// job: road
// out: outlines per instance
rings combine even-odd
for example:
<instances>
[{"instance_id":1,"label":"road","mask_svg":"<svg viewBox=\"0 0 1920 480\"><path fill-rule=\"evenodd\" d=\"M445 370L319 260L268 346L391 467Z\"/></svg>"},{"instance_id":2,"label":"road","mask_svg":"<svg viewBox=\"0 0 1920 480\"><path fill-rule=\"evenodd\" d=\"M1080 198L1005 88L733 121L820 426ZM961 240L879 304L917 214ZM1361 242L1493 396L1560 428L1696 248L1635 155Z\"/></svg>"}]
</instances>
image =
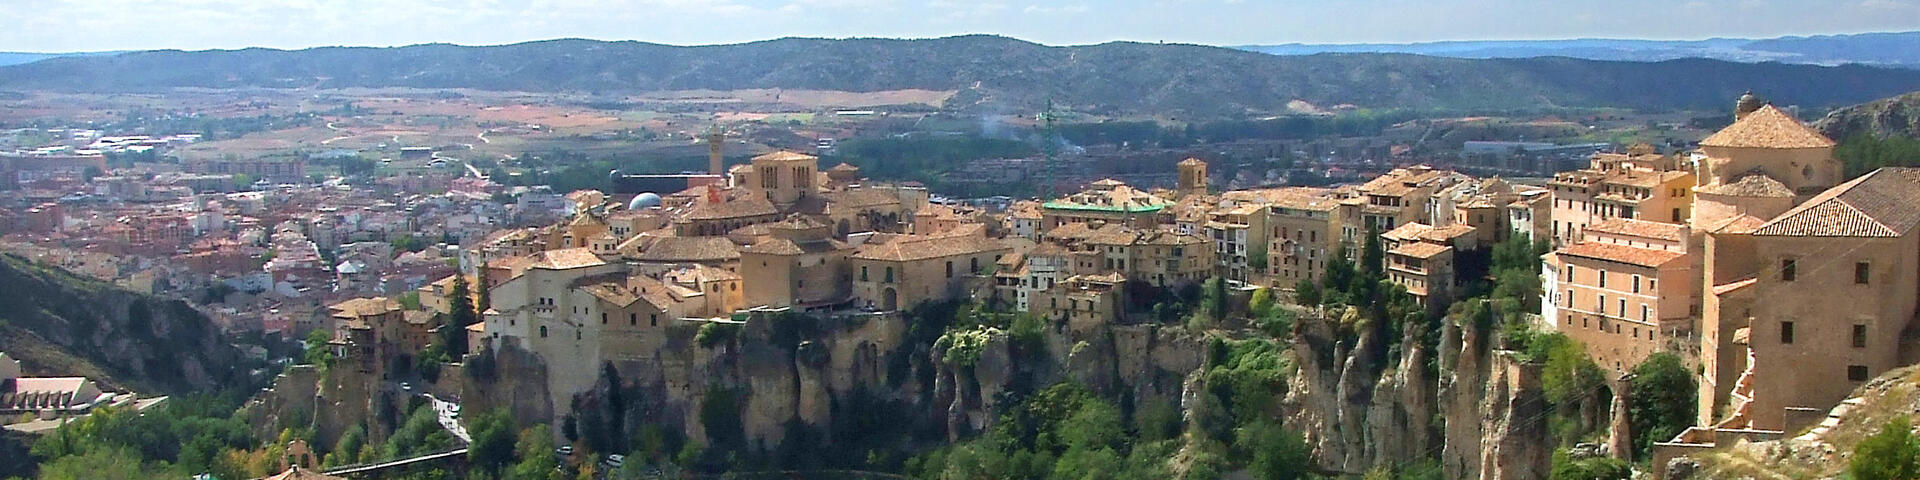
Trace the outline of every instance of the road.
<instances>
[{"instance_id":1,"label":"road","mask_svg":"<svg viewBox=\"0 0 1920 480\"><path fill-rule=\"evenodd\" d=\"M429 400L438 420L441 425L465 444L471 442L471 437L457 417L460 408L457 403L443 401L430 394L422 394Z\"/></svg>"}]
</instances>

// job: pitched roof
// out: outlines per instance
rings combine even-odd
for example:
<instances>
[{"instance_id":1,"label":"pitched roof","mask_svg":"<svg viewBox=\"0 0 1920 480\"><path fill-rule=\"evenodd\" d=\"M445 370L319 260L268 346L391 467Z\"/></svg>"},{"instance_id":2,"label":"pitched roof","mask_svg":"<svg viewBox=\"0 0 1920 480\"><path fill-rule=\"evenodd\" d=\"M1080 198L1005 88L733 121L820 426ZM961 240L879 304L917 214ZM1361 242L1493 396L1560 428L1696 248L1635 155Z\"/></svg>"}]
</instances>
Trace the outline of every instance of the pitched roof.
<instances>
[{"instance_id":1,"label":"pitched roof","mask_svg":"<svg viewBox=\"0 0 1920 480\"><path fill-rule=\"evenodd\" d=\"M1728 127L1700 141L1701 146L1744 148L1820 148L1836 146L1834 141L1809 127L1779 108L1769 104L1743 117Z\"/></svg>"},{"instance_id":2,"label":"pitched roof","mask_svg":"<svg viewBox=\"0 0 1920 480\"><path fill-rule=\"evenodd\" d=\"M802 161L809 160L818 161L817 157L790 151L785 150L766 154L754 158L751 160L755 162L764 161Z\"/></svg>"},{"instance_id":3,"label":"pitched roof","mask_svg":"<svg viewBox=\"0 0 1920 480\"><path fill-rule=\"evenodd\" d=\"M335 312L335 316L346 318L353 318L380 315L394 311L402 310L404 307L396 300L380 297L370 297L366 298L355 298L343 301L328 307Z\"/></svg>"},{"instance_id":4,"label":"pitched roof","mask_svg":"<svg viewBox=\"0 0 1920 480\"><path fill-rule=\"evenodd\" d=\"M638 261L667 263L678 262L709 262L738 260L739 252L732 240L726 237L635 237L639 238L651 238L651 240L639 245L638 252L630 254L631 258Z\"/></svg>"},{"instance_id":5,"label":"pitched roof","mask_svg":"<svg viewBox=\"0 0 1920 480\"><path fill-rule=\"evenodd\" d=\"M571 248L539 252L532 255L534 262L528 267L533 268L560 270L606 265L603 261L588 248Z\"/></svg>"},{"instance_id":6,"label":"pitched roof","mask_svg":"<svg viewBox=\"0 0 1920 480\"><path fill-rule=\"evenodd\" d=\"M770 201L761 196L755 195L743 195L738 198L719 202L699 201L685 217L692 220L705 220L728 219L778 215L779 211Z\"/></svg>"},{"instance_id":7,"label":"pitched roof","mask_svg":"<svg viewBox=\"0 0 1920 480\"><path fill-rule=\"evenodd\" d=\"M996 240L980 235L936 236L906 235L884 243L864 245L850 258L885 261L913 261L1008 250L1009 248Z\"/></svg>"},{"instance_id":8,"label":"pitched roof","mask_svg":"<svg viewBox=\"0 0 1920 480\"><path fill-rule=\"evenodd\" d=\"M1684 253L1665 250L1659 250L1596 242L1581 242L1564 247L1553 253L1563 256L1581 257L1649 267L1658 267L1679 258L1684 257Z\"/></svg>"},{"instance_id":9,"label":"pitched roof","mask_svg":"<svg viewBox=\"0 0 1920 480\"><path fill-rule=\"evenodd\" d=\"M1625 218L1612 218L1586 227L1586 231L1591 232L1624 235L1678 242L1686 239L1686 227L1682 225Z\"/></svg>"},{"instance_id":10,"label":"pitched roof","mask_svg":"<svg viewBox=\"0 0 1920 480\"><path fill-rule=\"evenodd\" d=\"M1782 183L1764 174L1755 173L1743 176L1731 183L1709 185L1697 188L1696 192L1719 195L1747 197L1791 197L1795 194Z\"/></svg>"},{"instance_id":11,"label":"pitched roof","mask_svg":"<svg viewBox=\"0 0 1920 480\"><path fill-rule=\"evenodd\" d=\"M1754 235L1777 236L1850 237L1898 237L1904 235L1920 224L1920 168L1904 168L1891 167L1880 169L1830 189L1789 210L1754 231Z\"/></svg>"},{"instance_id":12,"label":"pitched roof","mask_svg":"<svg viewBox=\"0 0 1920 480\"><path fill-rule=\"evenodd\" d=\"M1431 258L1435 256L1452 250L1452 247L1433 243L1421 242L1412 242L1400 246L1388 252L1390 254L1406 256L1416 258Z\"/></svg>"}]
</instances>

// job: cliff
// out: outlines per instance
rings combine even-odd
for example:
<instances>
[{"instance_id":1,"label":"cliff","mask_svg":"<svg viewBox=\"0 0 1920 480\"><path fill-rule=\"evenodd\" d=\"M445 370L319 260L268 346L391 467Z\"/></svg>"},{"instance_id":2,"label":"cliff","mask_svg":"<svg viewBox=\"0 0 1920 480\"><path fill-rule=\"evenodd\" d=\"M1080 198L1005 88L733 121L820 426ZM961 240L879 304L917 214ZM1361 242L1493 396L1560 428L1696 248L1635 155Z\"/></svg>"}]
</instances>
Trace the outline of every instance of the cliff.
<instances>
[{"instance_id":1,"label":"cliff","mask_svg":"<svg viewBox=\"0 0 1920 480\"><path fill-rule=\"evenodd\" d=\"M0 284L7 288L0 296L0 350L22 361L28 375L86 376L100 382L105 388L130 389L140 393L180 395L192 393L242 392L253 384L251 371L261 365L246 359L239 349L228 343L209 319L184 302L143 295L11 255L0 255Z\"/></svg>"},{"instance_id":2,"label":"cliff","mask_svg":"<svg viewBox=\"0 0 1920 480\"><path fill-rule=\"evenodd\" d=\"M1892 136L1920 138L1920 92L1911 92L1905 94L1873 101L1836 110L1814 123L1814 127L1834 140L1843 141L1858 135L1866 135L1882 138Z\"/></svg>"}]
</instances>

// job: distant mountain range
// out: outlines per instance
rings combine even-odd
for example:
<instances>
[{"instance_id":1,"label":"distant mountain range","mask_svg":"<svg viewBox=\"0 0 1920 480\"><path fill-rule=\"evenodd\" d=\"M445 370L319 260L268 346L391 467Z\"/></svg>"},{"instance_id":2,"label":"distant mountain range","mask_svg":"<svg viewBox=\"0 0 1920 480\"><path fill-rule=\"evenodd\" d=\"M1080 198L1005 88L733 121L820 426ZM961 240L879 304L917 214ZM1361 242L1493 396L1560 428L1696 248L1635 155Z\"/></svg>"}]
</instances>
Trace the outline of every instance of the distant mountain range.
<instances>
[{"instance_id":1,"label":"distant mountain range","mask_svg":"<svg viewBox=\"0 0 1920 480\"><path fill-rule=\"evenodd\" d=\"M1773 62L1822 65L1862 64L1920 69L1920 32L1894 32L1839 35L1791 36L1766 39L1735 39L1723 38L1677 41L1612 39L1484 41L1454 41L1396 44L1293 44L1240 46L1234 48L1278 55L1308 55L1324 53L1400 53L1462 58L1529 58L1551 56L1614 61L1658 61L1688 58L1702 58L1741 62Z\"/></svg>"},{"instance_id":2,"label":"distant mountain range","mask_svg":"<svg viewBox=\"0 0 1920 480\"><path fill-rule=\"evenodd\" d=\"M1835 108L1920 89L1920 71L1851 65L1834 67L1687 59L1647 63L1586 60L1560 57L1517 59L1467 59L1380 53L1279 56L1219 47L1132 43L1055 47L995 36L963 36L921 40L792 38L742 44L691 47L569 39L496 46L421 45L389 48L335 47L298 50L150 51L50 59L0 68L0 90L149 91L180 87L261 88L406 87L607 94L665 90L774 88L855 91L923 89L960 91L945 108L961 112L1012 113L1035 111L1050 99L1068 109L1095 114L1154 114L1182 118L1262 116L1289 112L1288 102L1299 100L1323 107L1345 104L1374 109L1415 109L1469 112L1601 107L1725 110L1742 91L1751 89L1778 101L1815 109Z\"/></svg>"},{"instance_id":3,"label":"distant mountain range","mask_svg":"<svg viewBox=\"0 0 1920 480\"><path fill-rule=\"evenodd\" d=\"M42 53L26 52L0 52L0 66L18 65L53 58L80 56L92 56L111 55L125 52L119 51L105 51L101 52Z\"/></svg>"}]
</instances>

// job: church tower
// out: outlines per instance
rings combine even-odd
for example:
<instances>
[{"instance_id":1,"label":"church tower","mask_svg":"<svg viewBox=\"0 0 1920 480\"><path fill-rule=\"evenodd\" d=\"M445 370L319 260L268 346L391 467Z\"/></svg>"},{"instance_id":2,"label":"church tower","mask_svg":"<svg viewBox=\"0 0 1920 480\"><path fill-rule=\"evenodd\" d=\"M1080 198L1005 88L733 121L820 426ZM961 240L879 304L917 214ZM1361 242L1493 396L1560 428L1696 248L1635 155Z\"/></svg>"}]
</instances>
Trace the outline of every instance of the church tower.
<instances>
[{"instance_id":1,"label":"church tower","mask_svg":"<svg viewBox=\"0 0 1920 480\"><path fill-rule=\"evenodd\" d=\"M1196 158L1189 158L1177 163L1178 176L1177 195L1182 198L1205 195L1208 193L1207 163Z\"/></svg>"},{"instance_id":2,"label":"church tower","mask_svg":"<svg viewBox=\"0 0 1920 480\"><path fill-rule=\"evenodd\" d=\"M815 171L818 165L818 159L814 156L785 151L781 151L755 157L751 161L754 171L751 177L752 187L764 194L769 201L782 208L790 206L804 196L817 194L818 190Z\"/></svg>"}]
</instances>

